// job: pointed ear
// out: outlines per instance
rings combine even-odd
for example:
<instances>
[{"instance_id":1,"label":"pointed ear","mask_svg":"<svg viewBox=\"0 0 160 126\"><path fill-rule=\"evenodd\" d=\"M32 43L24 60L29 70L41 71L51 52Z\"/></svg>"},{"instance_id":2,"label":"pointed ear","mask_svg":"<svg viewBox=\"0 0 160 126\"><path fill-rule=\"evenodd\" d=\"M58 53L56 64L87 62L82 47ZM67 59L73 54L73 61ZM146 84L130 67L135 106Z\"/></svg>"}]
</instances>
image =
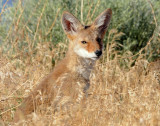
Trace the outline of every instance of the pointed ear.
<instances>
[{"instance_id":1,"label":"pointed ear","mask_svg":"<svg viewBox=\"0 0 160 126\"><path fill-rule=\"evenodd\" d=\"M82 26L78 19L70 13L68 12L64 12L62 16L62 20L61 23L62 21L62 26L65 32L70 35L75 34L80 28L80 26Z\"/></svg>"},{"instance_id":2,"label":"pointed ear","mask_svg":"<svg viewBox=\"0 0 160 126\"><path fill-rule=\"evenodd\" d=\"M99 15L95 20L93 24L96 29L97 29L99 34L100 34L101 37L103 37L109 25L111 18L112 14L112 10L110 9L108 9L106 10Z\"/></svg>"}]
</instances>

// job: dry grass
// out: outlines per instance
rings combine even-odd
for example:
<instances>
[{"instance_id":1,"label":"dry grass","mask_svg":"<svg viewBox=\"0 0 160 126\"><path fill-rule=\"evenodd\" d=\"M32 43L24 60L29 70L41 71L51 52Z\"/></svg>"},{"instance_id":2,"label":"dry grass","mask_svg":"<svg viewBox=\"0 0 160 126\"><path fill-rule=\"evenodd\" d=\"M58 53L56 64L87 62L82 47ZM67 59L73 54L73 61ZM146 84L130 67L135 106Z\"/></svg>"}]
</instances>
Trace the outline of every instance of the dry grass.
<instances>
[{"instance_id":1,"label":"dry grass","mask_svg":"<svg viewBox=\"0 0 160 126\"><path fill-rule=\"evenodd\" d=\"M130 67L127 70L120 67L118 58L106 62L104 58L108 55L105 51L103 57L96 63L95 69L92 73L91 78L91 86L89 90L89 94L85 104L76 104L70 107L70 109L62 111L55 113L52 107L47 107L46 111L42 111L33 114L22 124L39 126L40 125L80 125L84 126L91 125L101 126L108 125L148 125L156 126L160 125L160 82L156 76L160 70L160 61L153 63L149 63L144 59L138 59L134 67ZM56 52L62 47L65 51L66 45L59 44L60 47L52 51L48 51L48 46L50 46L47 43L37 46L37 51L39 51L35 57L28 56L24 63L20 60L15 58L11 60L5 57L1 57L0 64L0 106L1 124L4 125L13 124L12 119L14 115L15 108L18 106L20 101L41 81L44 76L50 72L52 68L51 61L50 57L55 56L56 58ZM112 52L112 43L109 48ZM128 64L131 64L132 61L128 60ZM47 52L47 57L43 54ZM17 63L18 65L24 67L17 67Z\"/></svg>"},{"instance_id":2,"label":"dry grass","mask_svg":"<svg viewBox=\"0 0 160 126\"><path fill-rule=\"evenodd\" d=\"M88 93L89 93L85 103L81 104L75 104L69 107L69 109L61 111L55 113L52 107L43 108L39 111L30 115L27 120L23 121L20 125L39 126L59 125L62 126L74 125L89 126L131 126L156 126L160 125L160 60L156 62L150 63L147 61L143 52L148 49L153 38L148 42L147 46L140 51L137 55L132 55L132 53L128 52L122 56L114 49L118 46L116 42L122 34L113 29L114 30L109 31L108 43L103 55L96 65L91 75L91 86ZM29 36L25 36L28 46L19 50L17 46L18 42L24 34L26 27L20 28L17 25L16 32L9 32L7 37L16 36L20 37L13 39L12 46L16 53L12 54L11 51L5 54L1 53L4 48L0 47L0 114L0 125L18 125L12 122L15 110L20 104L24 97L26 97L29 93L42 79L45 76L53 69L53 66L57 64L59 60L63 58L67 48L67 41L64 43L60 43L50 51L51 42L39 42L35 49L33 46L33 40L31 40ZM41 36L37 31L34 37L40 40ZM139 55L133 67L131 67L134 62L133 57ZM26 47L29 51L25 54L24 51ZM14 24L18 24L19 18ZM10 39L6 37L6 41L10 41ZM39 21L36 26L38 30ZM119 64L123 64L124 68ZM83 20L83 13L81 16ZM160 42L159 38L156 40ZM53 63L54 58L54 64Z\"/></svg>"}]
</instances>

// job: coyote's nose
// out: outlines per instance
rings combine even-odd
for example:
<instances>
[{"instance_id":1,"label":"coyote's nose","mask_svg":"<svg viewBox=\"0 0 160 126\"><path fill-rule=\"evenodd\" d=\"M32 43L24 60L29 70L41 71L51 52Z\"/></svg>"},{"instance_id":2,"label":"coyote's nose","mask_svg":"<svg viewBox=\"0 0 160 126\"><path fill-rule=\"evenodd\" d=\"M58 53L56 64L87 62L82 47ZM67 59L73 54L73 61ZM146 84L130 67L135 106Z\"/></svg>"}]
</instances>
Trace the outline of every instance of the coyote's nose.
<instances>
[{"instance_id":1,"label":"coyote's nose","mask_svg":"<svg viewBox=\"0 0 160 126\"><path fill-rule=\"evenodd\" d=\"M99 57L100 55L101 57L102 51L98 50L96 50L95 54Z\"/></svg>"}]
</instances>

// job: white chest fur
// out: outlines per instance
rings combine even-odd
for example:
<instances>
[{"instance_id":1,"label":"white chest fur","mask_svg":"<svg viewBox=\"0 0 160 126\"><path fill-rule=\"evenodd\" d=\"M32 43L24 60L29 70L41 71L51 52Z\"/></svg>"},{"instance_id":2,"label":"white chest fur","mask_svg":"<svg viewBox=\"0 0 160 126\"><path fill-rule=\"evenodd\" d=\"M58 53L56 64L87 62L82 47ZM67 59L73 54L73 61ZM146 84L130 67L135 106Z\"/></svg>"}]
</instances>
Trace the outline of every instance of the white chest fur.
<instances>
[{"instance_id":1,"label":"white chest fur","mask_svg":"<svg viewBox=\"0 0 160 126\"><path fill-rule=\"evenodd\" d=\"M92 70L95 63L95 60L88 59L84 58L80 59L79 63L80 62L78 66L76 67L77 71L81 76L82 74L82 78L83 77L87 80L89 81L89 79L91 71Z\"/></svg>"}]
</instances>

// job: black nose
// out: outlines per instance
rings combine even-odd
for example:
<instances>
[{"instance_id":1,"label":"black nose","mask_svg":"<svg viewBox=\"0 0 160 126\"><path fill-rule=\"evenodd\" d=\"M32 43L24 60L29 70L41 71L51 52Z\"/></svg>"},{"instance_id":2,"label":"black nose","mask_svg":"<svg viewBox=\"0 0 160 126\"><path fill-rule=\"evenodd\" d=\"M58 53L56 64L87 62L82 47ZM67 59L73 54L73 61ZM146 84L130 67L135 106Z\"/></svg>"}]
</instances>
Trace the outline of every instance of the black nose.
<instances>
[{"instance_id":1,"label":"black nose","mask_svg":"<svg viewBox=\"0 0 160 126\"><path fill-rule=\"evenodd\" d=\"M98 57L101 56L102 52L103 51L97 50L95 53Z\"/></svg>"}]
</instances>

